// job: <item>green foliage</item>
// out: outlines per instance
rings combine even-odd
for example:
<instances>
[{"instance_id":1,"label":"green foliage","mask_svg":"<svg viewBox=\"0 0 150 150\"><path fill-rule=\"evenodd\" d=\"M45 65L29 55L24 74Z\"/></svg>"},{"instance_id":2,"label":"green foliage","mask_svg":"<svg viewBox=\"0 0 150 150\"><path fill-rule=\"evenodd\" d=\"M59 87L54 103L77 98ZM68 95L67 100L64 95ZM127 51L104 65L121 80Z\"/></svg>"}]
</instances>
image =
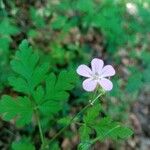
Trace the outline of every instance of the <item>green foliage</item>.
<instances>
[{"instance_id":1,"label":"green foliage","mask_svg":"<svg viewBox=\"0 0 150 150\"><path fill-rule=\"evenodd\" d=\"M85 124L84 123L82 127L81 125L79 132L80 130L80 138L83 143L88 143L90 139L90 135L92 132L91 128L89 127Z\"/></svg>"},{"instance_id":2,"label":"green foliage","mask_svg":"<svg viewBox=\"0 0 150 150\"><path fill-rule=\"evenodd\" d=\"M92 14L94 10L95 3L93 1L89 0L78 0L76 3L76 7L78 11L83 12L90 14Z\"/></svg>"},{"instance_id":3,"label":"green foliage","mask_svg":"<svg viewBox=\"0 0 150 150\"><path fill-rule=\"evenodd\" d=\"M95 125L95 129L97 133L97 135L99 139L99 140L103 140L107 138L116 139L120 138L122 139L126 139L132 135L133 133L133 131L129 128L125 127L118 123L113 121L108 117L104 118L103 118Z\"/></svg>"},{"instance_id":4,"label":"green foliage","mask_svg":"<svg viewBox=\"0 0 150 150\"><path fill-rule=\"evenodd\" d=\"M18 76L12 76L9 78L9 82L12 87L18 92L21 92L25 94L32 94L36 86L44 80L48 71L49 67L49 64L45 63L40 65L38 65L39 59L38 53L34 52L33 51L31 47L29 47L28 43L25 39L20 45L19 48L20 50L16 52L15 59L11 61L11 66L14 72L16 72Z\"/></svg>"},{"instance_id":5,"label":"green foliage","mask_svg":"<svg viewBox=\"0 0 150 150\"><path fill-rule=\"evenodd\" d=\"M11 53L10 52L10 45L12 41L11 35L12 36L13 36L19 33L20 31L16 25L14 24L13 23L11 19L5 17L2 19L0 19L0 84L1 82L0 86L0 90L4 88L4 86L7 86L8 82L7 84L7 79L11 72L10 70L9 63L9 58Z\"/></svg>"},{"instance_id":6,"label":"green foliage","mask_svg":"<svg viewBox=\"0 0 150 150\"><path fill-rule=\"evenodd\" d=\"M89 150L91 146L91 143L85 142L81 143L80 142L78 149L79 150Z\"/></svg>"},{"instance_id":7,"label":"green foliage","mask_svg":"<svg viewBox=\"0 0 150 150\"><path fill-rule=\"evenodd\" d=\"M98 141L102 141L106 139L106 138L115 139L113 140L122 139L126 139L130 137L133 133L133 131L129 128L124 126L117 122L111 121L113 120L109 117L107 117L101 118L101 114L100 116L101 111L102 111L98 105L98 104L95 105L91 107L91 108L87 110L87 114L85 115L83 119L84 123L83 124L80 128L79 133L80 131L80 138L81 142L79 145L78 149L81 150L86 150L90 149L91 145ZM96 132L96 137L94 137L94 133ZM93 137L95 138L92 138Z\"/></svg>"},{"instance_id":8,"label":"green foliage","mask_svg":"<svg viewBox=\"0 0 150 150\"><path fill-rule=\"evenodd\" d=\"M149 62L150 58L150 53L148 51L142 50L144 51L141 51L137 57L139 60L140 61L141 61L143 68L144 66L144 71L142 67L141 68L135 67L137 66L131 67L130 66L129 70L131 74L128 79L126 86L126 91L130 93L139 92L146 84L149 85L150 81L149 74L150 70L149 72L150 64Z\"/></svg>"},{"instance_id":9,"label":"green foliage","mask_svg":"<svg viewBox=\"0 0 150 150\"><path fill-rule=\"evenodd\" d=\"M37 27L41 28L45 26L45 20L43 18L43 10L41 9L36 10L34 7L31 7L30 10L30 14L33 24Z\"/></svg>"},{"instance_id":10,"label":"green foliage","mask_svg":"<svg viewBox=\"0 0 150 150\"><path fill-rule=\"evenodd\" d=\"M146 66L150 65L149 61L150 59L150 52L146 51L142 51L140 57L143 62L144 65Z\"/></svg>"},{"instance_id":11,"label":"green foliage","mask_svg":"<svg viewBox=\"0 0 150 150\"><path fill-rule=\"evenodd\" d=\"M93 120L94 120L101 114L99 114L101 110L101 106L98 104L89 109L86 115L85 117L84 115L84 121L88 126L89 124L89 126L94 124Z\"/></svg>"},{"instance_id":12,"label":"green foliage","mask_svg":"<svg viewBox=\"0 0 150 150\"><path fill-rule=\"evenodd\" d=\"M150 69L149 36L150 12L149 10L150 2L146 0L140 1L135 0L131 1L127 0L123 1L101 0L69 0L45 1L44 3L36 1L30 2L25 1L22 3L14 0L9 2L5 1L0 2L0 66L0 92L9 93L9 84L19 97L13 95L17 95L12 93L13 96L2 96L0 103L0 113L4 120L8 120L15 119L18 126L30 123L36 109L41 117L42 126L45 131L51 127L53 132L58 126L52 127L56 122L61 126L67 125L71 117L64 117L70 109L70 105L65 105L69 97L71 91L77 79L73 71L59 71L65 68L75 68L81 62L88 62L93 56L104 56L109 61L114 61L117 74L114 83L113 91L106 97L110 100L104 102L107 108L104 112L109 116L116 120L125 122L128 115L128 111L132 101L137 98L139 91L144 90L145 86L150 85ZM122 138L123 131L126 137L131 133L129 129L108 118L101 119L101 113L102 109L100 104L89 109L83 119L83 124L80 129L80 134L81 142L78 149L90 149L93 138L98 138L101 140L107 138ZM71 96L70 104L74 104L87 103L88 96L84 97L82 91L74 90ZM16 53L15 57L12 57L17 45L25 36L32 43L33 48L29 46L28 42L25 40L21 43L19 49ZM136 13L130 13L126 4L130 4L137 9ZM129 64L121 64L123 56L129 61ZM53 145L52 149L60 149L57 142ZM123 72L129 70L129 76ZM10 58L14 58L9 66ZM134 55L127 55L131 52ZM107 55L109 51L112 55ZM61 118L59 121L55 117ZM53 70L55 73L48 72ZM128 69L126 65L131 66ZM125 56L121 55L125 52ZM9 75L9 83L7 81ZM59 113L62 109L63 113ZM7 90L3 91L4 87ZM14 71L12 72L10 68Z\"/></svg>"},{"instance_id":13,"label":"green foliage","mask_svg":"<svg viewBox=\"0 0 150 150\"><path fill-rule=\"evenodd\" d=\"M146 51L144 51L141 53L141 57L140 58L144 66L144 69L142 75L143 82L148 85L150 85L150 75L149 77L150 71L150 62L149 64L150 56L150 52Z\"/></svg>"},{"instance_id":14,"label":"green foliage","mask_svg":"<svg viewBox=\"0 0 150 150\"><path fill-rule=\"evenodd\" d=\"M35 148L33 144L32 144L28 138L24 138L20 140L12 143L12 150L35 150Z\"/></svg>"},{"instance_id":15,"label":"green foliage","mask_svg":"<svg viewBox=\"0 0 150 150\"><path fill-rule=\"evenodd\" d=\"M60 29L64 27L66 23L67 19L65 16L59 16L53 21L52 26L52 28L55 29Z\"/></svg>"},{"instance_id":16,"label":"green foliage","mask_svg":"<svg viewBox=\"0 0 150 150\"><path fill-rule=\"evenodd\" d=\"M147 26L148 22L150 21L145 18L145 17L150 15L149 11L148 10L143 8L143 5L139 2L135 2L131 3L136 7L136 9L140 11L134 15L129 13L129 10L127 10L127 5L128 1L124 1L120 2L121 1L104 0L100 1L86 0L78 0L74 2L74 1L67 0L69 1L64 1L64 3L52 4L54 8L53 7L52 12L57 15L55 19L54 24L52 21L52 28L56 27L56 29L62 29L67 28L68 24L72 23L76 26L80 28L81 27L87 31L90 27L95 29L104 36L104 43L107 48L108 51L112 53L112 52L117 51L117 50L120 46L123 47L127 44L129 43L130 47L132 47L133 43L136 42L136 33L138 32L142 35L148 30ZM70 9L73 15L68 15L70 11ZM61 17L63 13L65 17ZM69 21L67 21L66 23L67 17ZM142 20L137 19L138 17ZM143 23L146 21L147 23ZM142 27L145 26L145 28Z\"/></svg>"},{"instance_id":17,"label":"green foliage","mask_svg":"<svg viewBox=\"0 0 150 150\"><path fill-rule=\"evenodd\" d=\"M19 29L15 26L11 24L9 19L8 18L4 18L6 19L1 20L0 25L0 34L5 35L13 35L19 33Z\"/></svg>"},{"instance_id":18,"label":"green foliage","mask_svg":"<svg viewBox=\"0 0 150 150\"><path fill-rule=\"evenodd\" d=\"M38 103L38 107L41 112L45 115L52 115L56 113L63 108L63 106L66 101L69 97L69 93L67 91L72 90L76 81L76 73L75 75L74 71L63 71L58 75L58 79L55 74L52 73L47 77L46 82L45 97ZM40 93L43 93L41 90ZM42 91L42 88L41 89ZM41 96L42 98L42 95Z\"/></svg>"},{"instance_id":19,"label":"green foliage","mask_svg":"<svg viewBox=\"0 0 150 150\"><path fill-rule=\"evenodd\" d=\"M131 72L132 72L130 77L128 79L126 87L126 90L130 93L137 91L141 89L143 83L142 80L142 73L139 72L141 71L139 71L135 68L131 68Z\"/></svg>"},{"instance_id":20,"label":"green foliage","mask_svg":"<svg viewBox=\"0 0 150 150\"><path fill-rule=\"evenodd\" d=\"M147 82L150 86L150 75L149 77L150 71L150 66L149 66L144 70L143 75L143 80L145 81L145 85Z\"/></svg>"},{"instance_id":21,"label":"green foliage","mask_svg":"<svg viewBox=\"0 0 150 150\"><path fill-rule=\"evenodd\" d=\"M54 142L50 144L50 148L53 150L61 150L59 146L58 142Z\"/></svg>"},{"instance_id":22,"label":"green foliage","mask_svg":"<svg viewBox=\"0 0 150 150\"><path fill-rule=\"evenodd\" d=\"M9 96L3 96L0 102L0 114L3 114L3 116L2 116L4 120L8 121L14 118L18 119L17 120L16 124L19 125L24 125L30 123L31 121L33 110L31 101L26 97L18 97L15 99Z\"/></svg>"},{"instance_id":23,"label":"green foliage","mask_svg":"<svg viewBox=\"0 0 150 150\"><path fill-rule=\"evenodd\" d=\"M42 115L47 116L52 116L62 109L64 104L68 100L69 96L68 90L69 91L73 88L76 81L77 80L76 75L74 71L61 71L57 78L54 73L48 73L49 67L48 63L39 64L39 57L38 53L33 51L31 47L29 47L28 42L25 40L20 44L19 49L16 53L15 57L11 62L11 66L15 74L10 77L9 80L10 85L11 85L16 92L21 92L21 93L26 95L26 97L19 97L15 98L8 96L3 96L0 102L0 109L1 107L0 113L3 114L3 119L8 120L15 118L17 119L17 125L22 125L29 124L31 121L32 116L34 111L37 109Z\"/></svg>"},{"instance_id":24,"label":"green foliage","mask_svg":"<svg viewBox=\"0 0 150 150\"><path fill-rule=\"evenodd\" d=\"M2 87L6 85L7 85L7 78L10 73L10 68L8 64L9 64L9 52L10 54L9 49L9 45L11 41L10 37L0 37L0 42L1 40L0 45L0 84L1 82L0 89L4 88Z\"/></svg>"},{"instance_id":25,"label":"green foliage","mask_svg":"<svg viewBox=\"0 0 150 150\"><path fill-rule=\"evenodd\" d=\"M58 120L58 124L63 125L61 126L66 126L70 123L71 119L71 117L67 116L68 117L64 117Z\"/></svg>"}]
</instances>

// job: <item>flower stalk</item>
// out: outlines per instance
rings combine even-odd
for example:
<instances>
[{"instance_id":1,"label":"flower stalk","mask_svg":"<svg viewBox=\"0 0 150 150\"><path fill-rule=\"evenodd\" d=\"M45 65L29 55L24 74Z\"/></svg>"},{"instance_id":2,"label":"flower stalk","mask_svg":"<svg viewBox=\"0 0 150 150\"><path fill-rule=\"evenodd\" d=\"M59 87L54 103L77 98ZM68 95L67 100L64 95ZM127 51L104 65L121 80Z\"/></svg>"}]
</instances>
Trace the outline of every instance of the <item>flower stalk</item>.
<instances>
[{"instance_id":1,"label":"flower stalk","mask_svg":"<svg viewBox=\"0 0 150 150\"><path fill-rule=\"evenodd\" d=\"M35 111L35 115L37 122L40 135L41 142L42 144L42 148L45 144L44 139L44 135L42 129L40 120L37 108Z\"/></svg>"},{"instance_id":2,"label":"flower stalk","mask_svg":"<svg viewBox=\"0 0 150 150\"><path fill-rule=\"evenodd\" d=\"M103 92L101 93L94 99L84 107L79 111L81 112L79 112L73 117L72 118L68 124L64 127L57 133L56 133L50 141L51 144L64 130L66 130L75 119L86 110L87 110L92 104L93 106L96 101L96 99L97 101L99 97L100 98L104 93Z\"/></svg>"}]
</instances>

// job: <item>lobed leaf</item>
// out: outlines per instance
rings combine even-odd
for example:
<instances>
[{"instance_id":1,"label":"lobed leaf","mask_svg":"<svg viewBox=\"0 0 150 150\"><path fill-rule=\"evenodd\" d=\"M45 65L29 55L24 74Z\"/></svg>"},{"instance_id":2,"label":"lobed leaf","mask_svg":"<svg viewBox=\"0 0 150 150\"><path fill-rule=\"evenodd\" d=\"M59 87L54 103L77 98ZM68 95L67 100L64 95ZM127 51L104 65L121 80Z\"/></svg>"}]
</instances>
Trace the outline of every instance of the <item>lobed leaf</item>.
<instances>
[{"instance_id":1,"label":"lobed leaf","mask_svg":"<svg viewBox=\"0 0 150 150\"><path fill-rule=\"evenodd\" d=\"M3 96L0 102L0 114L2 114L2 118L7 121L12 120L10 119L16 118L16 123L18 126L22 126L26 124L29 124L31 120L33 112L32 104L30 100L26 97L18 97L15 99L9 96L5 95L6 96Z\"/></svg>"},{"instance_id":2,"label":"lobed leaf","mask_svg":"<svg viewBox=\"0 0 150 150\"><path fill-rule=\"evenodd\" d=\"M45 97L44 101L41 101L41 103L39 103L39 108L42 113L46 115L53 114L57 113L57 112L63 108L64 104L68 99L69 97L69 93L67 92L73 89L73 88L77 78L76 79L76 75L74 71L63 71L58 75L58 79L55 74L51 73L51 74L47 76L46 82Z\"/></svg>"},{"instance_id":3,"label":"lobed leaf","mask_svg":"<svg viewBox=\"0 0 150 150\"><path fill-rule=\"evenodd\" d=\"M118 139L118 138L125 139L129 137L133 134L133 131L129 128L125 127L120 124L116 122L114 122L108 117L104 117L106 118L101 119L101 121L94 126L95 129L97 134L97 138L98 136L100 140L103 140L107 138Z\"/></svg>"},{"instance_id":4,"label":"lobed leaf","mask_svg":"<svg viewBox=\"0 0 150 150\"><path fill-rule=\"evenodd\" d=\"M47 63L45 63L41 65L39 65L39 55L35 52L32 49L29 45L27 41L28 40L23 40L19 47L20 50L16 52L15 59L11 61L11 66L13 70L17 75L18 76L13 76L9 78L9 82L12 87L18 92L21 92L25 94L32 94L34 90L45 78L49 68L49 64Z\"/></svg>"},{"instance_id":5,"label":"lobed leaf","mask_svg":"<svg viewBox=\"0 0 150 150\"><path fill-rule=\"evenodd\" d=\"M96 121L98 116L100 115L101 106L98 104L93 106L89 109L88 109L87 113L84 117L83 119L84 121L87 125L91 125L95 124Z\"/></svg>"}]
</instances>

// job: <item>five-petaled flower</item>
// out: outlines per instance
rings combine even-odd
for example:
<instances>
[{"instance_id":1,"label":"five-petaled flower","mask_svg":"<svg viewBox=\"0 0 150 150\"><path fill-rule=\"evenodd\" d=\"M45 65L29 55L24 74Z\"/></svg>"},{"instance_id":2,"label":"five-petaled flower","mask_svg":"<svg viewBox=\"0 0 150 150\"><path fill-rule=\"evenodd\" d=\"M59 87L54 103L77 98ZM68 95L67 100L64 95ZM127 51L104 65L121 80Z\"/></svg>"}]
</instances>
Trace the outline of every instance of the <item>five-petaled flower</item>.
<instances>
[{"instance_id":1,"label":"five-petaled flower","mask_svg":"<svg viewBox=\"0 0 150 150\"><path fill-rule=\"evenodd\" d=\"M77 73L82 76L89 78L83 81L83 86L84 90L88 91L91 92L89 91L94 91L99 84L104 90L108 91L112 90L113 86L112 82L108 79L110 77L115 75L115 71L113 67L110 65L108 65L104 66L104 64L103 60L96 58L94 58L91 62L91 69L87 66L83 64L78 67L77 69Z\"/></svg>"}]
</instances>

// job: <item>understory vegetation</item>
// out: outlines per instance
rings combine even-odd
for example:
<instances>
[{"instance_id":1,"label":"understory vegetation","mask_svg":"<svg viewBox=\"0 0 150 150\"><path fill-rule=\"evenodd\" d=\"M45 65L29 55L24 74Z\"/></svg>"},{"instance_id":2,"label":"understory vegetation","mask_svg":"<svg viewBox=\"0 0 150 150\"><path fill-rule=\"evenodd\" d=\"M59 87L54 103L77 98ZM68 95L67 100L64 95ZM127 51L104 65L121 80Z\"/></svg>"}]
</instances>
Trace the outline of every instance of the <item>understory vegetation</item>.
<instances>
[{"instance_id":1,"label":"understory vegetation","mask_svg":"<svg viewBox=\"0 0 150 150\"><path fill-rule=\"evenodd\" d=\"M36 0L21 0L0 0L0 92L1 96L0 101L0 127L1 131L0 136L0 149L5 150L82 150L99 150L99 146L104 150L112 149L117 150L135 149L144 150L149 149L142 149L142 142L141 135L145 138L150 138L150 134L147 126L150 122L146 121L142 122L144 117L149 121L150 107L149 97L150 85L150 10L150 0L120 0ZM101 76L96 74L99 70L93 71L92 61L97 59L97 63L100 61L106 65L113 66L115 73L109 72L106 79L110 79L113 85L112 89L107 91L106 82L103 86L98 80L103 80ZM83 80L79 75L91 78L99 83L94 89L90 91L89 87L85 87ZM77 68L83 65L92 69L93 76L85 74L86 68L78 72ZM94 64L99 68L101 64Z\"/></svg>"}]
</instances>

